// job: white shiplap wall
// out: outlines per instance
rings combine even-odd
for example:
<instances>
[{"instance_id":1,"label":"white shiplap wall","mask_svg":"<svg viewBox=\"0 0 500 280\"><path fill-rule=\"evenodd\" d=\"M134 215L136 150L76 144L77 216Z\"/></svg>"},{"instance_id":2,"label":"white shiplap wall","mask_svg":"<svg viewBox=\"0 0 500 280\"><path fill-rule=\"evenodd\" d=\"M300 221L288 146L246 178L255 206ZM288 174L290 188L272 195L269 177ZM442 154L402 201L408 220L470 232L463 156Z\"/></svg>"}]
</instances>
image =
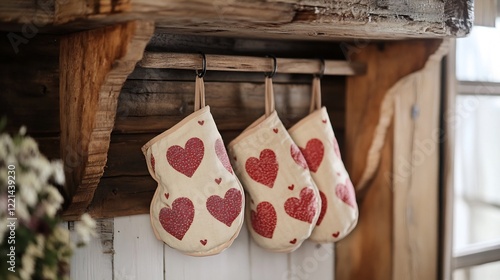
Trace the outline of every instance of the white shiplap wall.
<instances>
[{"instance_id":1,"label":"white shiplap wall","mask_svg":"<svg viewBox=\"0 0 500 280\"><path fill-rule=\"evenodd\" d=\"M160 242L155 238L150 225L149 215L137 215L99 221L99 231L103 233L100 238L96 238L86 247L77 250L73 256L71 270L71 279L76 280L144 280L158 280L162 279L171 280L214 280L300 280L304 279L319 280L334 280L334 263L333 244L317 244L306 241L297 251L287 254L267 252L256 245L251 239L244 226L234 244L219 255L207 257L192 257L183 255Z\"/></svg>"}]
</instances>

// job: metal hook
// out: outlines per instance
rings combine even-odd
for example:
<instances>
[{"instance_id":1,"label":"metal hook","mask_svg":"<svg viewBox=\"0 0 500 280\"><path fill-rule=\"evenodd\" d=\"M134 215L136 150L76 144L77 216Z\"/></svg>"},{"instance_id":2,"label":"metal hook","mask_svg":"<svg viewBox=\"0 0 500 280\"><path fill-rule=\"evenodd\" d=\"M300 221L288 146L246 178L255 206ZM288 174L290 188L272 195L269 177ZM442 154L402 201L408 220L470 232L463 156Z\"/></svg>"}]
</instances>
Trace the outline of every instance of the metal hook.
<instances>
[{"instance_id":1,"label":"metal hook","mask_svg":"<svg viewBox=\"0 0 500 280\"><path fill-rule=\"evenodd\" d=\"M199 78L203 78L205 76L206 72L206 68L207 64L206 61L206 57L204 53L200 52L200 53L202 56L202 69L200 73L196 69L196 74Z\"/></svg>"},{"instance_id":2,"label":"metal hook","mask_svg":"<svg viewBox=\"0 0 500 280\"><path fill-rule=\"evenodd\" d=\"M273 69L271 73L266 73L265 71L265 76L269 78L271 78L276 74L277 70L277 60L275 56L273 55L266 55L266 57L271 57L273 60Z\"/></svg>"},{"instance_id":3,"label":"metal hook","mask_svg":"<svg viewBox=\"0 0 500 280\"><path fill-rule=\"evenodd\" d=\"M315 74L314 73L314 77L320 78L320 79L324 76L325 68L325 60L322 58L320 58L321 65L320 72Z\"/></svg>"}]
</instances>

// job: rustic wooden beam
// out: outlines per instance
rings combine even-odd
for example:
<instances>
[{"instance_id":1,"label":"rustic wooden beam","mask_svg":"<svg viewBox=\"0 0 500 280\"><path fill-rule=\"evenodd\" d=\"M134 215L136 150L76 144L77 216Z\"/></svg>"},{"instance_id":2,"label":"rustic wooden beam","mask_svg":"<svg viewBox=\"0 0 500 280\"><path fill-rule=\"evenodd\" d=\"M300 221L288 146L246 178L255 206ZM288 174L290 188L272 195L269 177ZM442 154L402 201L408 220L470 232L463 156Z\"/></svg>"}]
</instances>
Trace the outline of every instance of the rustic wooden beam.
<instances>
[{"instance_id":1,"label":"rustic wooden beam","mask_svg":"<svg viewBox=\"0 0 500 280\"><path fill-rule=\"evenodd\" d=\"M393 184L394 152L396 132L393 121L394 103L386 99L389 90L402 78L423 68L430 55L436 52L441 43L441 40L421 40L417 41L393 42L382 44L371 44L357 50L352 57L354 61L360 61L369 64L366 76L352 76L347 78L346 93L346 153L345 157L347 168L356 187L359 202L360 218L357 227L348 237L336 245L336 280L359 279L408 279L406 278L393 278L396 256L394 252L395 234L395 212L406 210L397 208L394 202ZM418 211L428 211L424 207ZM429 244L430 247L438 244Z\"/></svg>"},{"instance_id":2,"label":"rustic wooden beam","mask_svg":"<svg viewBox=\"0 0 500 280\"><path fill-rule=\"evenodd\" d=\"M224 36L243 37L313 39L329 40L346 38L361 39L376 39L431 38L449 36L464 36L472 29L473 7L472 0L417 0L404 2L383 0L377 1L340 0L334 1L308 0L272 0L256 1L234 0L221 1L201 0L164 0L92 1L85 0L65 1L48 0L44 1L3 1L0 6L0 29L21 31L24 35L26 30L47 31L62 31L86 29L129 20L154 20L160 32L191 34L207 34Z\"/></svg>"},{"instance_id":3,"label":"rustic wooden beam","mask_svg":"<svg viewBox=\"0 0 500 280\"><path fill-rule=\"evenodd\" d=\"M100 29L70 34L61 38L60 53L60 97L61 153L65 168L66 178L66 197L70 202L64 213L65 219L75 219L85 212L93 197L95 190L104 171L110 139L110 134L114 124L118 98L121 88L127 77L133 70L136 64L142 57L144 49L154 30L154 24L150 22L133 21Z\"/></svg>"}]
</instances>

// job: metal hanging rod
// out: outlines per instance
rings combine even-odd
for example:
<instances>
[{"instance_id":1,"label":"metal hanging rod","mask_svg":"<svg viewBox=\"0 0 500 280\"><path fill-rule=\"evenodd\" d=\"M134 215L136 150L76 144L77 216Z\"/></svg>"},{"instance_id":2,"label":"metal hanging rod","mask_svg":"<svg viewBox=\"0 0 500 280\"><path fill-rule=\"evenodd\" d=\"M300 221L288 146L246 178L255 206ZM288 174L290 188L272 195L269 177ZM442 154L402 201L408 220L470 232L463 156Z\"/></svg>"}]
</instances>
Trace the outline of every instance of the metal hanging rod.
<instances>
[{"instance_id":1,"label":"metal hanging rod","mask_svg":"<svg viewBox=\"0 0 500 280\"><path fill-rule=\"evenodd\" d=\"M211 71L229 71L252 72L261 72L268 73L272 71L273 67L273 59L269 57L239 56L220 55L206 54L206 70ZM146 68L164 68L175 69L198 70L202 69L202 55L198 54L158 52L145 52L142 60L139 62L139 66ZM305 59L283 58L277 58L277 73L312 74L319 74L322 68L322 63L320 59ZM345 76L360 75L366 73L366 64L357 62L350 62L339 60L325 60L324 69L324 75L338 75Z\"/></svg>"}]
</instances>

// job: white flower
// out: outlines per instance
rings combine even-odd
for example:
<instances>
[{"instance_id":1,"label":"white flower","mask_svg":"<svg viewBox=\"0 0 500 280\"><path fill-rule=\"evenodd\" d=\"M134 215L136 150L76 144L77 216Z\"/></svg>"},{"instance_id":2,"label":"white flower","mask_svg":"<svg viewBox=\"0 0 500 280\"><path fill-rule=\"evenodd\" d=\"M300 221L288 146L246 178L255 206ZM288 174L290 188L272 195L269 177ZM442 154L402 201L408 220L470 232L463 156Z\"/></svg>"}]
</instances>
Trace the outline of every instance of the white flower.
<instances>
[{"instance_id":1,"label":"white flower","mask_svg":"<svg viewBox=\"0 0 500 280\"><path fill-rule=\"evenodd\" d=\"M8 134L5 133L0 135L0 159L4 159L8 157L6 156L9 155L13 153L14 145L12 139Z\"/></svg>"},{"instance_id":2,"label":"white flower","mask_svg":"<svg viewBox=\"0 0 500 280\"><path fill-rule=\"evenodd\" d=\"M56 210L60 208L60 206L64 201L64 199L57 189L53 186L51 185L47 185L47 187L43 189L47 195L47 199L48 203L52 204L57 208Z\"/></svg>"},{"instance_id":3,"label":"white flower","mask_svg":"<svg viewBox=\"0 0 500 280\"><path fill-rule=\"evenodd\" d=\"M27 172L23 172L18 175L17 176L17 186L19 190L21 188L25 190L31 189L38 193L40 190L42 185L41 182L42 182L37 176L34 172L29 171Z\"/></svg>"},{"instance_id":4,"label":"white flower","mask_svg":"<svg viewBox=\"0 0 500 280\"><path fill-rule=\"evenodd\" d=\"M33 189L25 188L20 188L18 192L20 195L21 202L24 202L27 206L31 207L35 206L38 201L38 196L37 192Z\"/></svg>"},{"instance_id":5,"label":"white flower","mask_svg":"<svg viewBox=\"0 0 500 280\"><path fill-rule=\"evenodd\" d=\"M34 251L36 251L35 245L32 243L30 243L27 248L21 260L22 264L22 267L20 271L20 275L21 279L31 279L31 275L33 274L35 266L35 257L33 254Z\"/></svg>"},{"instance_id":6,"label":"white flower","mask_svg":"<svg viewBox=\"0 0 500 280\"><path fill-rule=\"evenodd\" d=\"M57 212L59 208L60 207L45 201L42 202L43 211L46 215L52 218L53 217L54 217Z\"/></svg>"},{"instance_id":7,"label":"white flower","mask_svg":"<svg viewBox=\"0 0 500 280\"><path fill-rule=\"evenodd\" d=\"M16 203L16 213L15 211L16 216L18 219L27 221L30 220L30 214L26 205L22 203L18 203L17 205Z\"/></svg>"},{"instance_id":8,"label":"white flower","mask_svg":"<svg viewBox=\"0 0 500 280\"><path fill-rule=\"evenodd\" d=\"M23 136L25 135L27 130L26 125L25 127L24 125L20 127L19 131L19 135Z\"/></svg>"},{"instance_id":9,"label":"white flower","mask_svg":"<svg viewBox=\"0 0 500 280\"><path fill-rule=\"evenodd\" d=\"M60 160L56 160L58 161L52 161L51 166L52 164L53 174L53 178L56 184L57 183L59 185L64 185L65 183L65 176L63 162Z\"/></svg>"},{"instance_id":10,"label":"white flower","mask_svg":"<svg viewBox=\"0 0 500 280\"><path fill-rule=\"evenodd\" d=\"M38 156L39 154L38 146L34 139L30 137L25 137L21 142L17 148L18 154L18 158L21 164L26 165L30 163L32 159Z\"/></svg>"},{"instance_id":11,"label":"white flower","mask_svg":"<svg viewBox=\"0 0 500 280\"><path fill-rule=\"evenodd\" d=\"M37 156L29 160L29 162L25 163L26 166L34 169L38 176L38 180L42 182L47 182L52 174L52 167L50 163L45 157L41 156Z\"/></svg>"},{"instance_id":12,"label":"white flower","mask_svg":"<svg viewBox=\"0 0 500 280\"><path fill-rule=\"evenodd\" d=\"M81 221L75 223L75 231L77 232L79 239L83 244L87 244L90 242L91 238L97 236L96 231L95 233L96 224L95 220L90 217L91 216L86 213L81 216Z\"/></svg>"}]
</instances>

